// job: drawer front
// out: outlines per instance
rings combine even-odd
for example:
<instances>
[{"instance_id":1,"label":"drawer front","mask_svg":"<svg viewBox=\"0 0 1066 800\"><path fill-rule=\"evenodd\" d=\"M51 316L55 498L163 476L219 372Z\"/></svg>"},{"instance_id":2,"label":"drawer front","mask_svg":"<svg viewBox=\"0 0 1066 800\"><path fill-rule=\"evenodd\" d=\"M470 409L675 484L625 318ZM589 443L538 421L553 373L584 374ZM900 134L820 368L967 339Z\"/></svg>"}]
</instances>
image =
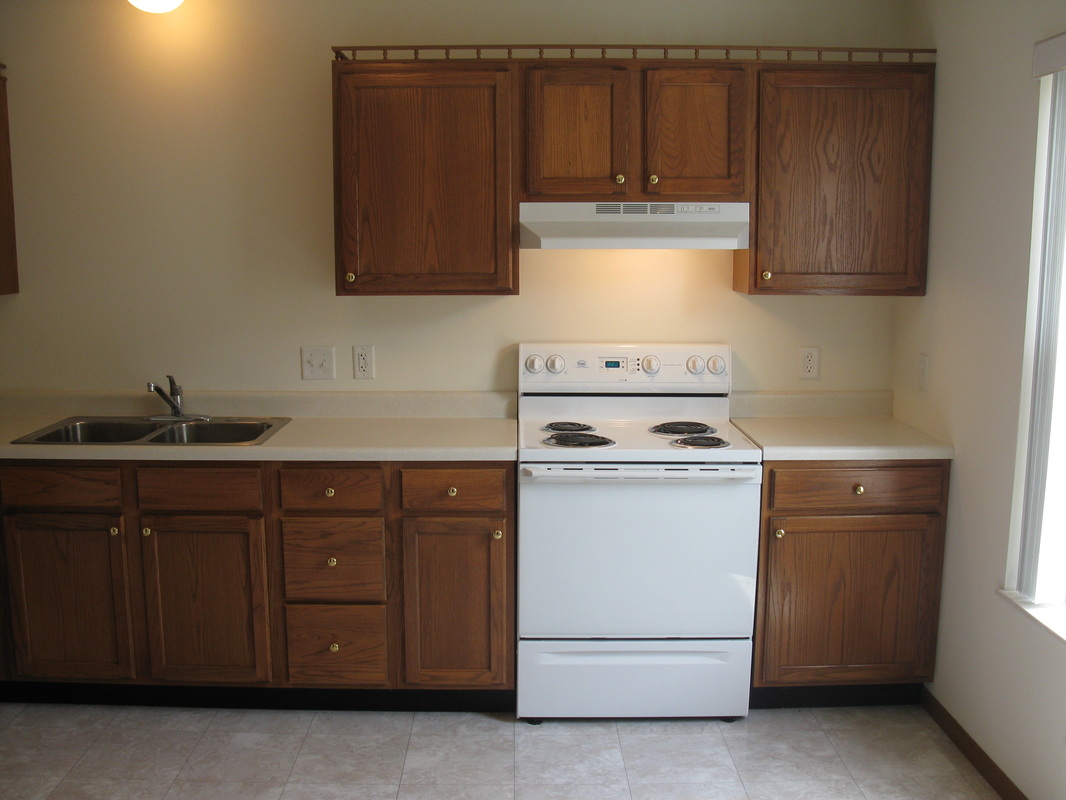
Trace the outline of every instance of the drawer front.
<instances>
[{"instance_id":1,"label":"drawer front","mask_svg":"<svg viewBox=\"0 0 1066 800\"><path fill-rule=\"evenodd\" d=\"M935 511L940 507L944 491L944 471L938 467L891 467L887 468L843 468L839 469L775 468L771 470L770 505L771 510L818 510L829 509L856 512L883 510L917 511L922 510Z\"/></svg>"},{"instance_id":2,"label":"drawer front","mask_svg":"<svg viewBox=\"0 0 1066 800\"><path fill-rule=\"evenodd\" d=\"M356 519L338 517L328 518L286 519L282 521L285 592L288 600L311 600L341 602L384 603L386 598L384 543L384 520L378 518Z\"/></svg>"},{"instance_id":3,"label":"drawer front","mask_svg":"<svg viewBox=\"0 0 1066 800\"><path fill-rule=\"evenodd\" d=\"M282 507L287 510L377 510L383 506L383 482L381 469L282 468L280 472L280 491Z\"/></svg>"},{"instance_id":4,"label":"drawer front","mask_svg":"<svg viewBox=\"0 0 1066 800\"><path fill-rule=\"evenodd\" d=\"M404 510L423 511L504 511L506 494L506 469L425 469L401 469L402 501Z\"/></svg>"},{"instance_id":5,"label":"drawer front","mask_svg":"<svg viewBox=\"0 0 1066 800\"><path fill-rule=\"evenodd\" d=\"M137 469L138 500L141 509L190 510L259 511L263 508L260 472L258 468L203 468L169 467L163 468L147 467Z\"/></svg>"},{"instance_id":6,"label":"drawer front","mask_svg":"<svg viewBox=\"0 0 1066 800\"><path fill-rule=\"evenodd\" d=\"M295 683L356 684L387 685L386 611L383 606L287 605L286 610L287 640L290 681Z\"/></svg>"},{"instance_id":7,"label":"drawer front","mask_svg":"<svg viewBox=\"0 0 1066 800\"><path fill-rule=\"evenodd\" d=\"M115 508L121 506L121 488L120 471L116 468L35 468L11 467L0 469L0 502L13 506L82 507L104 507Z\"/></svg>"}]
</instances>

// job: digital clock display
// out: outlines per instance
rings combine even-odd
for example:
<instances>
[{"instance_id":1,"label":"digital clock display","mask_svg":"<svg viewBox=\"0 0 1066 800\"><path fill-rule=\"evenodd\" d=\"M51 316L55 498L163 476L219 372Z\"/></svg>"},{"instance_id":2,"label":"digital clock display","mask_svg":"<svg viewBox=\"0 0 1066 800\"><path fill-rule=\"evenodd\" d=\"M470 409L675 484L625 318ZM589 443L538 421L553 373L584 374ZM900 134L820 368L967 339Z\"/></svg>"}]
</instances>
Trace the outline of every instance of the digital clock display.
<instances>
[{"instance_id":1,"label":"digital clock display","mask_svg":"<svg viewBox=\"0 0 1066 800\"><path fill-rule=\"evenodd\" d=\"M619 360L605 360L603 363L604 368L609 369L617 369L622 368L622 362Z\"/></svg>"}]
</instances>

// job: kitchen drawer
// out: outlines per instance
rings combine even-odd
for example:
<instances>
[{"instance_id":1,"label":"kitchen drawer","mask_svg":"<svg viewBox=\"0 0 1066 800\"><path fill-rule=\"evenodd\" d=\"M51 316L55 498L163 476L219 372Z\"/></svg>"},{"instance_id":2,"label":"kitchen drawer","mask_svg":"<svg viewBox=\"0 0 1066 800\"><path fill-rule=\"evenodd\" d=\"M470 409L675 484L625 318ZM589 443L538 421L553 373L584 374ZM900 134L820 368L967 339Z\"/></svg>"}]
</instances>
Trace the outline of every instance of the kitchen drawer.
<instances>
[{"instance_id":1,"label":"kitchen drawer","mask_svg":"<svg viewBox=\"0 0 1066 800\"><path fill-rule=\"evenodd\" d=\"M383 479L381 469L337 468L284 468L279 471L281 504L285 510L322 510L355 511L381 509L383 500Z\"/></svg>"},{"instance_id":2,"label":"kitchen drawer","mask_svg":"<svg viewBox=\"0 0 1066 800\"><path fill-rule=\"evenodd\" d=\"M899 467L851 468L771 468L769 478L769 509L774 510L835 510L860 513L878 511L937 511L941 505L945 489L945 472L940 466L903 466Z\"/></svg>"},{"instance_id":3,"label":"kitchen drawer","mask_svg":"<svg viewBox=\"0 0 1066 800\"><path fill-rule=\"evenodd\" d=\"M286 614L289 678L293 683L387 685L386 611L384 606L287 605Z\"/></svg>"},{"instance_id":4,"label":"kitchen drawer","mask_svg":"<svg viewBox=\"0 0 1066 800\"><path fill-rule=\"evenodd\" d=\"M264 508L259 468L233 468L143 467L136 469L139 506L143 509L249 511L258 511Z\"/></svg>"},{"instance_id":5,"label":"kitchen drawer","mask_svg":"<svg viewBox=\"0 0 1066 800\"><path fill-rule=\"evenodd\" d=\"M121 486L120 471L116 468L62 468L10 467L0 469L0 502L12 506L83 507L103 507L116 508L121 505Z\"/></svg>"},{"instance_id":6,"label":"kitchen drawer","mask_svg":"<svg viewBox=\"0 0 1066 800\"><path fill-rule=\"evenodd\" d=\"M502 511L505 507L507 471L503 469L416 469L401 469L402 501L403 509L413 511Z\"/></svg>"},{"instance_id":7,"label":"kitchen drawer","mask_svg":"<svg viewBox=\"0 0 1066 800\"><path fill-rule=\"evenodd\" d=\"M378 603L385 602L384 520L379 518L329 518L282 519L284 572L286 598L290 600Z\"/></svg>"}]
</instances>

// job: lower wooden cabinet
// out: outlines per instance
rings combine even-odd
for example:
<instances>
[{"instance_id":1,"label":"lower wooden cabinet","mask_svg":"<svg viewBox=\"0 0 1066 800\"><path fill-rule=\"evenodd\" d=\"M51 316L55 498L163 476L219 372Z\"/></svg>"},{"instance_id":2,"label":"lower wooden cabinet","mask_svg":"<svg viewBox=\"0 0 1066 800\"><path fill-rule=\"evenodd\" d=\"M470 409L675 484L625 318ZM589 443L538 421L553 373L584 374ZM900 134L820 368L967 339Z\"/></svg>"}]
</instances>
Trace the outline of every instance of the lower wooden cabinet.
<instances>
[{"instance_id":1,"label":"lower wooden cabinet","mask_svg":"<svg viewBox=\"0 0 1066 800\"><path fill-rule=\"evenodd\" d=\"M403 527L405 650L405 683L414 686L476 686L485 688L509 686L513 646L509 637L508 570L511 534L504 518L457 517L405 519Z\"/></svg>"},{"instance_id":2,"label":"lower wooden cabinet","mask_svg":"<svg viewBox=\"0 0 1066 800\"><path fill-rule=\"evenodd\" d=\"M933 674L943 552L944 514L947 496L948 462L769 462L764 465L764 501L756 628L755 686L824 685L929 681Z\"/></svg>"},{"instance_id":3,"label":"lower wooden cabinet","mask_svg":"<svg viewBox=\"0 0 1066 800\"><path fill-rule=\"evenodd\" d=\"M289 679L295 683L322 685L362 685L384 687L389 683L386 610L384 605L288 604L285 609Z\"/></svg>"}]
</instances>

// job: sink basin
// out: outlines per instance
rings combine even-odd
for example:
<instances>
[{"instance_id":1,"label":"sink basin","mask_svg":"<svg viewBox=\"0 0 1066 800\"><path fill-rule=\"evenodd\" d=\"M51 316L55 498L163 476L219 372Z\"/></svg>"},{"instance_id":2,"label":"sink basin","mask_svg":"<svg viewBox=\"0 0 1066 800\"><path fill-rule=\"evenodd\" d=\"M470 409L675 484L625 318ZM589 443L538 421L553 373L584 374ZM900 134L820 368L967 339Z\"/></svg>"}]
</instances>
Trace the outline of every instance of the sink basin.
<instances>
[{"instance_id":1,"label":"sink basin","mask_svg":"<svg viewBox=\"0 0 1066 800\"><path fill-rule=\"evenodd\" d=\"M269 421L253 420L228 420L222 420L179 422L172 424L150 437L149 443L184 444L249 444L275 429L275 424Z\"/></svg>"},{"instance_id":2,"label":"sink basin","mask_svg":"<svg viewBox=\"0 0 1066 800\"><path fill-rule=\"evenodd\" d=\"M15 440L13 444L64 444L217 445L255 445L263 442L290 420L282 417L266 418L251 418L229 417L204 420L192 419L162 420L143 417L71 417Z\"/></svg>"}]
</instances>

